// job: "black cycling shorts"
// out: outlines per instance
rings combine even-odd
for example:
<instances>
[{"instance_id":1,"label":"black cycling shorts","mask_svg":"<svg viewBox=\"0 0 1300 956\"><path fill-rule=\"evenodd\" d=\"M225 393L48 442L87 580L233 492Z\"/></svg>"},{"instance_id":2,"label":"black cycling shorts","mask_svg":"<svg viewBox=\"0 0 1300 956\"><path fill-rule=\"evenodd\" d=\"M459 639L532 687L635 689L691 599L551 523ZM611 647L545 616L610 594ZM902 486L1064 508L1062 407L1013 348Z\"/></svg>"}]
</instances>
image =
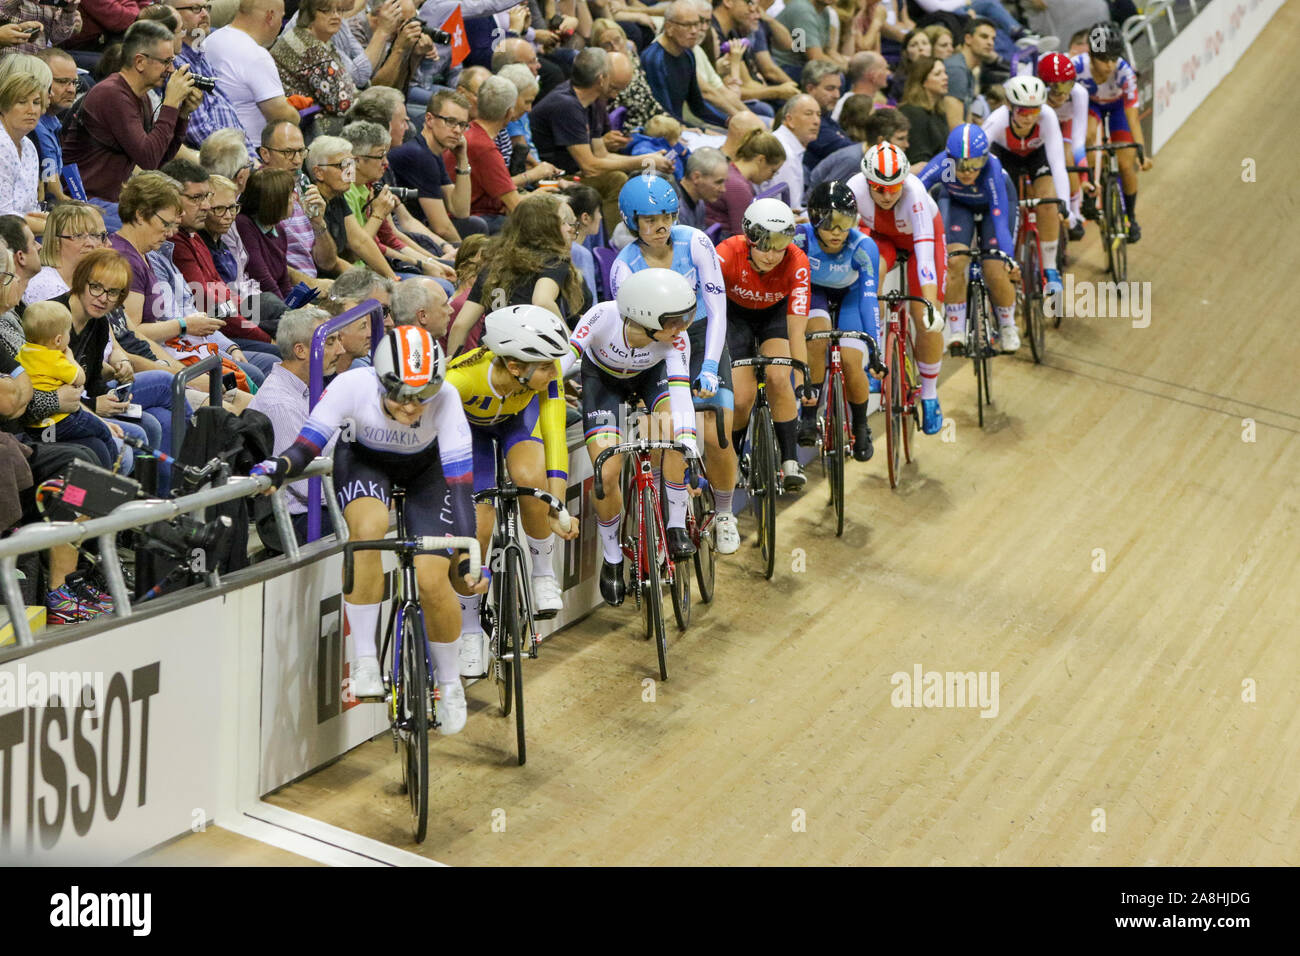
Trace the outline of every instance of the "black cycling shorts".
<instances>
[{"instance_id":1,"label":"black cycling shorts","mask_svg":"<svg viewBox=\"0 0 1300 956\"><path fill-rule=\"evenodd\" d=\"M1040 146L1027 155L1021 156L994 143L991 148L1010 177L1015 189L1019 188L1021 177L1028 176L1032 182L1042 177L1051 175L1051 169L1045 146Z\"/></svg>"},{"instance_id":2,"label":"black cycling shorts","mask_svg":"<svg viewBox=\"0 0 1300 956\"><path fill-rule=\"evenodd\" d=\"M759 345L773 339L789 339L788 323L789 305L788 299L784 299L774 305L764 309L748 309L728 301L727 342L732 360L757 357Z\"/></svg>"},{"instance_id":3,"label":"black cycling shorts","mask_svg":"<svg viewBox=\"0 0 1300 956\"><path fill-rule=\"evenodd\" d=\"M613 376L597 366L590 358L584 356L581 373L584 435L587 443L613 435L620 444L627 439L626 424L629 412L639 399L644 402L647 409L653 411L658 403L668 401L668 386L666 364L662 361L638 374L627 378Z\"/></svg>"},{"instance_id":4,"label":"black cycling shorts","mask_svg":"<svg viewBox=\"0 0 1300 956\"><path fill-rule=\"evenodd\" d=\"M391 455L369 452L354 442L339 441L334 450L334 477L336 496L341 510L358 498L372 497L391 507L391 491L394 484L403 487L406 493L405 516L408 536L442 536L455 534L449 489L444 478L436 442L428 449L413 455Z\"/></svg>"}]
</instances>

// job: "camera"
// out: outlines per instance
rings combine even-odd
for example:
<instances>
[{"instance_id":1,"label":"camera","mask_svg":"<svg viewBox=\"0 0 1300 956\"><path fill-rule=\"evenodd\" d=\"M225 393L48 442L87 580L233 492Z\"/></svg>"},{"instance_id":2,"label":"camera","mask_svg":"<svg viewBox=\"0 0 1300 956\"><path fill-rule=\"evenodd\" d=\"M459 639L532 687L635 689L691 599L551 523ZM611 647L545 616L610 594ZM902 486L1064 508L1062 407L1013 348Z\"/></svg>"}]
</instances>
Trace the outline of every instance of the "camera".
<instances>
[{"instance_id":1,"label":"camera","mask_svg":"<svg viewBox=\"0 0 1300 956\"><path fill-rule=\"evenodd\" d=\"M453 39L452 35L441 30L427 26L418 17L414 17L406 22L416 22L420 23L422 32L436 43L444 45L450 45Z\"/></svg>"},{"instance_id":2,"label":"camera","mask_svg":"<svg viewBox=\"0 0 1300 956\"><path fill-rule=\"evenodd\" d=\"M418 190L413 188L409 188L391 185L386 188L399 200L404 203L414 200L418 198Z\"/></svg>"},{"instance_id":3,"label":"camera","mask_svg":"<svg viewBox=\"0 0 1300 956\"><path fill-rule=\"evenodd\" d=\"M207 93L215 92L217 82L215 78L206 76L199 74L191 73L190 76L195 87Z\"/></svg>"}]
</instances>

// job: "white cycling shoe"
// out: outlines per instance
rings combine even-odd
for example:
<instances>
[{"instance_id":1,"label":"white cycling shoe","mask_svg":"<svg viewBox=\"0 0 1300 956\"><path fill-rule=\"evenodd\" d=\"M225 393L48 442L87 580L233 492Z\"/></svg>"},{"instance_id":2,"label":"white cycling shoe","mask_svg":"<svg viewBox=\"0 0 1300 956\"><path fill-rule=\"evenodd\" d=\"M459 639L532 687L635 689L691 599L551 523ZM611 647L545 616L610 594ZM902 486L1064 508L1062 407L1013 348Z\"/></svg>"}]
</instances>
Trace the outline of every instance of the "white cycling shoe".
<instances>
[{"instance_id":1,"label":"white cycling shoe","mask_svg":"<svg viewBox=\"0 0 1300 956\"><path fill-rule=\"evenodd\" d=\"M552 618L563 609L563 597L562 592L554 576L550 575L540 576L531 577L534 608L534 616L540 620Z\"/></svg>"},{"instance_id":2,"label":"white cycling shoe","mask_svg":"<svg viewBox=\"0 0 1300 956\"><path fill-rule=\"evenodd\" d=\"M351 687L353 696L357 699L374 698L383 698L384 690L379 664L376 657L369 656L359 658L351 674L352 683Z\"/></svg>"},{"instance_id":3,"label":"white cycling shoe","mask_svg":"<svg viewBox=\"0 0 1300 956\"><path fill-rule=\"evenodd\" d=\"M1005 326L1001 326L999 333L1000 349L1003 354L1012 354L1019 350L1021 343L1017 327L1013 324Z\"/></svg>"},{"instance_id":4,"label":"white cycling shoe","mask_svg":"<svg viewBox=\"0 0 1300 956\"><path fill-rule=\"evenodd\" d=\"M459 680L449 683L441 683L437 685L439 695L438 708L439 730L442 735L454 735L462 731L467 721L467 705L463 684Z\"/></svg>"},{"instance_id":5,"label":"white cycling shoe","mask_svg":"<svg viewBox=\"0 0 1300 956\"><path fill-rule=\"evenodd\" d=\"M468 678L482 678L486 673L489 656L486 646L487 638L484 632L480 631L462 633L460 640L459 657L460 676Z\"/></svg>"},{"instance_id":6,"label":"white cycling shoe","mask_svg":"<svg viewBox=\"0 0 1300 956\"><path fill-rule=\"evenodd\" d=\"M784 490L789 491L795 491L802 490L806 483L806 477L800 463L794 459L783 461L782 468L784 479Z\"/></svg>"},{"instance_id":7,"label":"white cycling shoe","mask_svg":"<svg viewBox=\"0 0 1300 956\"><path fill-rule=\"evenodd\" d=\"M718 513L714 522L714 533L716 551L720 554L727 555L735 553L740 547L740 537L737 526L735 515L731 513Z\"/></svg>"}]
</instances>

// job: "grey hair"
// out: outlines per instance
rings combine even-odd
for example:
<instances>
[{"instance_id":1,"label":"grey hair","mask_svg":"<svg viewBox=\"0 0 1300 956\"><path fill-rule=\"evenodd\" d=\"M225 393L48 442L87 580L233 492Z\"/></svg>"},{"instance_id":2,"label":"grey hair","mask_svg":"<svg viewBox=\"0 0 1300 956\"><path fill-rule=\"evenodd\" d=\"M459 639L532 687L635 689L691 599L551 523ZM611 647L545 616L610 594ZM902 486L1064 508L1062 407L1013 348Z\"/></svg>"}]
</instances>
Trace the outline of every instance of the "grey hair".
<instances>
[{"instance_id":1,"label":"grey hair","mask_svg":"<svg viewBox=\"0 0 1300 956\"><path fill-rule=\"evenodd\" d=\"M359 92L345 115L345 120L350 123L361 120L377 122L387 127L398 108L405 109L405 101L401 92L392 87L384 86L371 86Z\"/></svg>"},{"instance_id":2,"label":"grey hair","mask_svg":"<svg viewBox=\"0 0 1300 956\"><path fill-rule=\"evenodd\" d=\"M514 85L520 98L528 95L530 90L535 94L539 89L539 83L529 67L520 63L512 63L506 65L499 70L496 75L508 80Z\"/></svg>"},{"instance_id":3,"label":"grey hair","mask_svg":"<svg viewBox=\"0 0 1300 956\"><path fill-rule=\"evenodd\" d=\"M52 86L53 80L52 73L47 63L37 56L19 53L9 53L0 59L0 82L15 72L25 72L33 75L42 90L49 91Z\"/></svg>"},{"instance_id":4,"label":"grey hair","mask_svg":"<svg viewBox=\"0 0 1300 956\"><path fill-rule=\"evenodd\" d=\"M309 305L284 312L279 321L276 331L276 346L284 358L291 359L294 354L294 347L299 344L310 345L316 324L329 317L329 313L318 307Z\"/></svg>"},{"instance_id":5,"label":"grey hair","mask_svg":"<svg viewBox=\"0 0 1300 956\"><path fill-rule=\"evenodd\" d=\"M484 80L477 93L477 110L480 118L489 122L498 122L505 118L518 100L518 91L513 83L499 76L490 76Z\"/></svg>"},{"instance_id":6,"label":"grey hair","mask_svg":"<svg viewBox=\"0 0 1300 956\"><path fill-rule=\"evenodd\" d=\"M729 162L726 156L719 149L712 147L701 147L692 151L685 164L685 173L688 177L696 172L707 175L721 168L726 168Z\"/></svg>"},{"instance_id":7,"label":"grey hair","mask_svg":"<svg viewBox=\"0 0 1300 956\"><path fill-rule=\"evenodd\" d=\"M210 172L234 180L240 169L250 161L243 130L238 128L226 128L215 131L206 138L201 145L199 155L200 165Z\"/></svg>"},{"instance_id":8,"label":"grey hair","mask_svg":"<svg viewBox=\"0 0 1300 956\"><path fill-rule=\"evenodd\" d=\"M379 291L391 294L394 290L394 283L372 271L367 267L359 264L346 269L334 282L331 289L330 298L340 302L366 299L374 292ZM319 138L313 142L320 142Z\"/></svg>"},{"instance_id":9,"label":"grey hair","mask_svg":"<svg viewBox=\"0 0 1300 956\"><path fill-rule=\"evenodd\" d=\"M335 136L318 136L312 142L308 149L307 166L309 170L324 164L332 158L341 155L352 156L352 147L348 140Z\"/></svg>"},{"instance_id":10,"label":"grey hair","mask_svg":"<svg viewBox=\"0 0 1300 956\"><path fill-rule=\"evenodd\" d=\"M608 73L609 69L608 53L599 47L587 47L578 54L574 61L571 78L573 87L579 89L591 88L598 83L602 75Z\"/></svg>"},{"instance_id":11,"label":"grey hair","mask_svg":"<svg viewBox=\"0 0 1300 956\"><path fill-rule=\"evenodd\" d=\"M881 65L888 65L881 55L871 51L863 51L852 56L848 62L846 77L847 82L851 87L864 77L867 73Z\"/></svg>"},{"instance_id":12,"label":"grey hair","mask_svg":"<svg viewBox=\"0 0 1300 956\"><path fill-rule=\"evenodd\" d=\"M354 155L360 151L372 149L377 147L386 151L392 143L388 128L369 121L358 121L349 124L340 131L341 137L351 143Z\"/></svg>"},{"instance_id":13,"label":"grey hair","mask_svg":"<svg viewBox=\"0 0 1300 956\"><path fill-rule=\"evenodd\" d=\"M430 279L411 278L398 284L391 297L390 309L395 323L399 325L416 324L415 316L420 310L429 308L433 295L433 290L439 287Z\"/></svg>"},{"instance_id":14,"label":"grey hair","mask_svg":"<svg viewBox=\"0 0 1300 956\"><path fill-rule=\"evenodd\" d=\"M801 89L805 90L820 83L827 76L841 73L840 69L833 62L826 60L812 60L806 64L800 78Z\"/></svg>"}]
</instances>

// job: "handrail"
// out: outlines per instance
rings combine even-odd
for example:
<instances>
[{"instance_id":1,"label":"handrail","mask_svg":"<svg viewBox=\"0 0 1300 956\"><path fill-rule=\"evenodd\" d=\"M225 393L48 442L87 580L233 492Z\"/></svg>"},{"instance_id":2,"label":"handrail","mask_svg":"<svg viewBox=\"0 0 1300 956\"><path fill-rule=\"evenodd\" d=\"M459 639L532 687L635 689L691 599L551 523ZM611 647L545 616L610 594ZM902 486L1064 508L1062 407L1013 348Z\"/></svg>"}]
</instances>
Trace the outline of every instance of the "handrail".
<instances>
[{"instance_id":1,"label":"handrail","mask_svg":"<svg viewBox=\"0 0 1300 956\"><path fill-rule=\"evenodd\" d=\"M271 483L271 478L236 476L220 485L174 499L145 499L125 502L108 515L84 521L45 522L23 526L0 542L0 585L18 646L32 646L35 642L25 614L25 605L18 583L16 561L21 555L62 545L77 545L94 537L100 541L100 558L114 603L114 616L123 620L131 615L132 608L116 550L116 534L263 492ZM287 559L297 561L300 553L281 488L272 496L272 504ZM333 496L331 459L317 457L303 473L326 480L331 515L340 531L340 540L345 539L346 533Z\"/></svg>"},{"instance_id":2,"label":"handrail","mask_svg":"<svg viewBox=\"0 0 1300 956\"><path fill-rule=\"evenodd\" d=\"M314 408L324 389L324 343L331 334L365 316L377 317L380 321L371 321L371 350L372 354L384 333L383 322L383 306L374 298L363 301L355 307L327 320L314 330L309 361L309 409ZM307 541L312 542L320 537L321 514L320 510L321 484L319 479L313 478L308 481L307 506ZM331 513L337 532L341 523L331 508Z\"/></svg>"},{"instance_id":3,"label":"handrail","mask_svg":"<svg viewBox=\"0 0 1300 956\"><path fill-rule=\"evenodd\" d=\"M189 382L206 373L218 372L224 367L220 353L214 353L193 364L185 367L176 374L172 382L172 395L171 406L172 418L171 455L179 460L184 436L188 423L185 411L187 386ZM220 408L222 404L223 387L221 374L210 374L208 383L209 389L209 402L212 407Z\"/></svg>"}]
</instances>

